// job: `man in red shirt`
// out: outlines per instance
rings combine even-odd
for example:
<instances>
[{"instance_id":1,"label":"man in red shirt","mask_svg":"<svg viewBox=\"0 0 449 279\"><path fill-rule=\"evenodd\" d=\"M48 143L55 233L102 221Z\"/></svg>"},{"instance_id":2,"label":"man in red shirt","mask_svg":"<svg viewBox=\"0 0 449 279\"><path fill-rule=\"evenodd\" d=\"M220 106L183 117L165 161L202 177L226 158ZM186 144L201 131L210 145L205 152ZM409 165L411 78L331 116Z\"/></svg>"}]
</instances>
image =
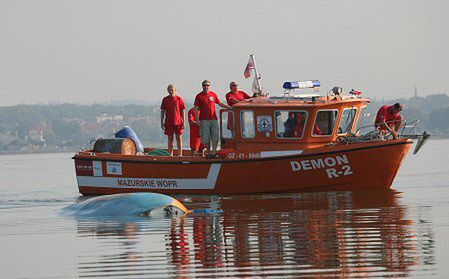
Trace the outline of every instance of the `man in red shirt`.
<instances>
[{"instance_id":1,"label":"man in red shirt","mask_svg":"<svg viewBox=\"0 0 449 279\"><path fill-rule=\"evenodd\" d=\"M238 88L238 84L235 82L231 82L230 85L230 89L231 91L226 94L226 99L229 106L231 106L238 102L243 101L247 99L251 99L251 98L248 94L243 91L239 91Z\"/></svg>"},{"instance_id":2,"label":"man in red shirt","mask_svg":"<svg viewBox=\"0 0 449 279\"><path fill-rule=\"evenodd\" d=\"M219 138L219 132L218 119L216 113L216 104L224 108L230 109L231 107L225 104L220 100L215 92L209 90L210 88L210 81L204 80L202 83L202 91L198 93L195 99L194 106L196 118L200 120L200 130L201 142L206 145L206 149L208 153L208 158L213 158L218 157L217 152L216 154ZM210 144L212 141L212 152L210 152ZM199 115L198 110L200 113Z\"/></svg>"},{"instance_id":3,"label":"man in red shirt","mask_svg":"<svg viewBox=\"0 0 449 279\"><path fill-rule=\"evenodd\" d=\"M293 135L296 138L302 138L304 131L306 117L306 113L299 112L297 115L297 119L296 124L294 128Z\"/></svg>"},{"instance_id":4,"label":"man in red shirt","mask_svg":"<svg viewBox=\"0 0 449 279\"><path fill-rule=\"evenodd\" d=\"M183 131L185 127L185 106L184 102L182 98L176 94L176 89L174 85L170 84L167 88L169 95L163 98L161 106L161 126L165 133L168 137L168 151L173 157L173 134L176 134L176 138L178 151L178 156L182 156L182 137Z\"/></svg>"},{"instance_id":5,"label":"man in red shirt","mask_svg":"<svg viewBox=\"0 0 449 279\"><path fill-rule=\"evenodd\" d=\"M396 102L392 107L387 105L383 106L378 110L375 121L375 127L381 131L385 134L387 131L392 134L394 139L397 139L399 130L402 124L403 116L398 113L402 110L402 105Z\"/></svg>"},{"instance_id":6,"label":"man in red shirt","mask_svg":"<svg viewBox=\"0 0 449 279\"><path fill-rule=\"evenodd\" d=\"M202 153L205 148L205 144L201 143L200 134L200 127L199 129L200 123L198 118L197 120L195 113L195 109L193 108L188 111L188 118L190 129L190 147L194 156L199 153Z\"/></svg>"},{"instance_id":7,"label":"man in red shirt","mask_svg":"<svg viewBox=\"0 0 449 279\"><path fill-rule=\"evenodd\" d=\"M226 97L227 103L230 107L237 103L251 98L248 94L243 91L239 91L238 88L238 84L234 81L230 83L230 92L227 93L225 97ZM227 128L229 130L234 134L233 123L234 122L233 117L233 113L229 113L228 117L228 121Z\"/></svg>"}]
</instances>

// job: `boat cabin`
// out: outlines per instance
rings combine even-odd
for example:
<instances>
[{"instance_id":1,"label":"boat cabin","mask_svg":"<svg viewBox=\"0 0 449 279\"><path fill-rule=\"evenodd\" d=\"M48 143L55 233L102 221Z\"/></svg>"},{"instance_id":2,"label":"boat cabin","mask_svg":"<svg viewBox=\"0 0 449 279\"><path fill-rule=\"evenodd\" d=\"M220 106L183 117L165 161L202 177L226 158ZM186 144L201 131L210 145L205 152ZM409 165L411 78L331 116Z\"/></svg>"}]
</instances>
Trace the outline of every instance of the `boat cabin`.
<instances>
[{"instance_id":1,"label":"boat cabin","mask_svg":"<svg viewBox=\"0 0 449 279\"><path fill-rule=\"evenodd\" d=\"M333 142L340 136L344 136L349 132L355 133L360 127L364 117L366 108L370 100L354 96L331 96L323 97L315 94L277 97L260 97L251 99L246 102L241 102L234 105L232 110L221 110L220 117L221 148L237 150L259 150L270 151L315 148Z\"/></svg>"}]
</instances>

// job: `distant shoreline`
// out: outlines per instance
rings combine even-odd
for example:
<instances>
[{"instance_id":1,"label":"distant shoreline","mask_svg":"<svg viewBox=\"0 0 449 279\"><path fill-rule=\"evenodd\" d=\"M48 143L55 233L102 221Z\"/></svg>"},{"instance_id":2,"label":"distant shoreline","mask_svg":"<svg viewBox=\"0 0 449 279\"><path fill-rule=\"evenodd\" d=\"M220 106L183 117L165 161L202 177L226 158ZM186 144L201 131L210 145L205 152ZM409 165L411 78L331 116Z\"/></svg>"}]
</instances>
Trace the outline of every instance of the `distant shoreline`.
<instances>
[{"instance_id":1,"label":"distant shoreline","mask_svg":"<svg viewBox=\"0 0 449 279\"><path fill-rule=\"evenodd\" d=\"M0 156L3 155L13 155L32 154L43 154L60 153L64 153L75 152L79 150L75 149L67 149L61 150L63 149L49 150L43 150L45 149L39 150L33 150L15 151L0 151Z\"/></svg>"},{"instance_id":2,"label":"distant shoreline","mask_svg":"<svg viewBox=\"0 0 449 279\"><path fill-rule=\"evenodd\" d=\"M63 153L74 153L80 150L81 149L74 148L72 149L68 149L60 150L62 149L52 150L37 150L17 151L0 151L0 156L3 155L13 155L34 154L42 154ZM440 140L449 139L449 136L431 136L429 140ZM149 145L148 147L165 148L163 147L156 146L152 145ZM183 146L183 148L188 148L188 146Z\"/></svg>"}]
</instances>

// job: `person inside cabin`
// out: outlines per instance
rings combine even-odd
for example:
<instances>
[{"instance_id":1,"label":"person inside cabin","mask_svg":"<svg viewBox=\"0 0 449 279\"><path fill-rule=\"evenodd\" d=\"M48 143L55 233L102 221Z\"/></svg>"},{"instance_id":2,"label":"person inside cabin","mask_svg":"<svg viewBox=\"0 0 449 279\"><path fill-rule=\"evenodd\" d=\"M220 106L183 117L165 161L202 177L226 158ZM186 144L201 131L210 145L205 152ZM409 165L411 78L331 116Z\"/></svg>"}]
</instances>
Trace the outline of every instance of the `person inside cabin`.
<instances>
[{"instance_id":1,"label":"person inside cabin","mask_svg":"<svg viewBox=\"0 0 449 279\"><path fill-rule=\"evenodd\" d=\"M224 108L231 109L231 107L221 101L215 92L210 91L210 81L204 80L202 83L202 91L198 93L195 99L194 105L195 113L196 118L200 120L199 126L200 128L200 132L201 142L205 144L208 155L206 156L209 158L218 158L217 150L219 138L219 131L218 120L216 112L216 104ZM211 149L211 143L212 145L212 152Z\"/></svg>"},{"instance_id":2,"label":"person inside cabin","mask_svg":"<svg viewBox=\"0 0 449 279\"><path fill-rule=\"evenodd\" d=\"M190 147L192 151L192 155L194 156L198 154L203 154L203 152L205 148L205 144L201 143L200 134L200 127L199 129L200 123L198 118L196 118L196 117L194 108L191 108L188 112L188 118L190 130Z\"/></svg>"},{"instance_id":3,"label":"person inside cabin","mask_svg":"<svg viewBox=\"0 0 449 279\"><path fill-rule=\"evenodd\" d=\"M178 152L178 156L182 156L182 136L185 126L185 105L183 99L177 95L176 88L173 84L168 84L167 90L169 95L163 98L161 106L161 127L164 131L168 138L168 151L172 157L173 155L173 135L176 135L177 146Z\"/></svg>"},{"instance_id":4,"label":"person inside cabin","mask_svg":"<svg viewBox=\"0 0 449 279\"><path fill-rule=\"evenodd\" d=\"M238 90L238 85L236 82L232 81L229 86L230 86L230 92L227 93L226 96L227 105L232 106L237 103L240 102L250 99L252 98L246 93L246 92Z\"/></svg>"},{"instance_id":5,"label":"person inside cabin","mask_svg":"<svg viewBox=\"0 0 449 279\"><path fill-rule=\"evenodd\" d=\"M289 137L293 137L295 126L296 125L295 114L294 112L289 112L288 117L288 118L284 123L284 130L283 137L287 138Z\"/></svg>"},{"instance_id":6,"label":"person inside cabin","mask_svg":"<svg viewBox=\"0 0 449 279\"><path fill-rule=\"evenodd\" d=\"M314 125L313 134L316 135L324 135L324 134L316 122Z\"/></svg>"},{"instance_id":7,"label":"person inside cabin","mask_svg":"<svg viewBox=\"0 0 449 279\"><path fill-rule=\"evenodd\" d=\"M293 136L296 138L301 138L303 135L305 124L306 117L305 113L300 113L302 112L298 113L296 119L296 123L293 132Z\"/></svg>"},{"instance_id":8,"label":"person inside cabin","mask_svg":"<svg viewBox=\"0 0 449 279\"><path fill-rule=\"evenodd\" d=\"M399 103L395 103L395 104L391 106L385 105L380 108L377 113L375 121L375 127L379 130L384 134L390 132L394 139L398 139L398 132L401 126L403 120L403 116L399 114L402 110L403 106Z\"/></svg>"}]
</instances>

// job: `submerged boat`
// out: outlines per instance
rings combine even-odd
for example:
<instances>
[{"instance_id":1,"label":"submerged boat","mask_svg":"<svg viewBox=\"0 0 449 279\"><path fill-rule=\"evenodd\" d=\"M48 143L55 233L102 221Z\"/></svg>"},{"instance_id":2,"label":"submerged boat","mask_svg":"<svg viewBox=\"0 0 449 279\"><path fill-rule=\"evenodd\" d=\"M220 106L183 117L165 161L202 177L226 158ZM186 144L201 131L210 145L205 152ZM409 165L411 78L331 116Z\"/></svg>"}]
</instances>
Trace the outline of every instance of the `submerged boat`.
<instances>
[{"instance_id":1,"label":"submerged boat","mask_svg":"<svg viewBox=\"0 0 449 279\"><path fill-rule=\"evenodd\" d=\"M366 108L371 100L352 94L341 94L341 90L334 90L325 97L315 93L311 94L294 95L294 88L315 88L319 86L319 81L305 81L303 82L285 82L284 87L285 91L282 96L253 98L248 101L235 104L232 110L220 110L220 120L221 149L219 152L220 158L208 159L201 156L193 156L190 150L183 150L184 156L162 156L152 148L145 148L144 155L128 155L88 150L77 152L74 157L79 192L84 195L92 195L137 192L154 192L166 194L234 194L333 190L384 189L390 187L413 142L410 135L403 135L396 139L385 137L372 127L374 132L362 135L361 130Z\"/></svg>"}]
</instances>

